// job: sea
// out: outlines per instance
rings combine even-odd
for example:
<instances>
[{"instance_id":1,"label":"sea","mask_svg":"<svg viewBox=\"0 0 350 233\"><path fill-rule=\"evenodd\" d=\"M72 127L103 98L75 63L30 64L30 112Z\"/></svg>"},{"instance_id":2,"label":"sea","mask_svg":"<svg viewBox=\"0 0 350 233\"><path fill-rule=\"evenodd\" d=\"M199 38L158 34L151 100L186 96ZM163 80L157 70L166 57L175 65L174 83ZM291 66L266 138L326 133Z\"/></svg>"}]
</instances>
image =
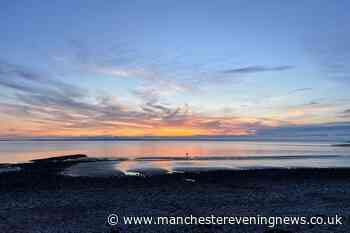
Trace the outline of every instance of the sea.
<instances>
[{"instance_id":1,"label":"sea","mask_svg":"<svg viewBox=\"0 0 350 233\"><path fill-rule=\"evenodd\" d=\"M75 154L84 154L92 158L107 158L108 160L92 163L81 163L66 170L65 174L73 176L101 176L124 173L125 174L158 173L184 172L188 170L192 170L249 169L282 168L327 168L350 167L350 147L333 146L341 142L322 140L323 141L311 140L307 141L289 140L280 141L276 140L228 140L223 140L95 140L42 140L4 141L0 141L0 164L12 164L29 162L34 159Z\"/></svg>"}]
</instances>

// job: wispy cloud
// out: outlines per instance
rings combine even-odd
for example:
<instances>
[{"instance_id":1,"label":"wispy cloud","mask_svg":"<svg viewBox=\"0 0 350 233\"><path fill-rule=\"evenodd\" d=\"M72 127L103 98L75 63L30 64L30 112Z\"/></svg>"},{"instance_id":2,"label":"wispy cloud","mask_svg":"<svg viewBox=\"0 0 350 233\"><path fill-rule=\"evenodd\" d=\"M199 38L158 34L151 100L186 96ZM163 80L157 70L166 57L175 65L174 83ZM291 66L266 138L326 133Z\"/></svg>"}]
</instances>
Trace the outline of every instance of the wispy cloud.
<instances>
[{"instance_id":1,"label":"wispy cloud","mask_svg":"<svg viewBox=\"0 0 350 233\"><path fill-rule=\"evenodd\" d=\"M193 112L189 105L175 106L162 103L159 99L159 93L150 94L146 89L138 94L143 103L138 106L126 106L107 95L102 98L95 98L85 91L73 85L65 83L43 74L37 73L20 66L2 63L0 73L0 87L11 90L16 101L3 100L0 104L1 112L0 116L9 118L8 124L0 127L1 135L46 136L113 135L178 135L217 134L250 134L253 127L259 127L265 124L258 120L252 121L241 118L223 117L214 117ZM21 125L17 129L15 125Z\"/></svg>"},{"instance_id":2,"label":"wispy cloud","mask_svg":"<svg viewBox=\"0 0 350 233\"><path fill-rule=\"evenodd\" d=\"M90 67L85 67L89 70L96 73L115 77L132 77L143 78L147 78L147 79L152 77L152 74L144 69L139 68L127 67L117 67L101 65L102 66L100 66L96 64L94 65L90 65Z\"/></svg>"},{"instance_id":3,"label":"wispy cloud","mask_svg":"<svg viewBox=\"0 0 350 233\"><path fill-rule=\"evenodd\" d=\"M256 65L252 66L248 66L230 69L223 70L222 73L227 74L248 74L253 73L268 72L272 72L289 70L294 68L294 66L287 65L279 66L261 66Z\"/></svg>"},{"instance_id":4,"label":"wispy cloud","mask_svg":"<svg viewBox=\"0 0 350 233\"><path fill-rule=\"evenodd\" d=\"M61 95L66 95L78 97L83 95L86 91L82 89L60 81L56 79L50 77L49 75L37 72L32 71L22 66L18 65L11 64L6 62L0 61L0 86L8 88L18 92L25 93L29 93L46 94L48 97L50 94Z\"/></svg>"},{"instance_id":5,"label":"wispy cloud","mask_svg":"<svg viewBox=\"0 0 350 233\"><path fill-rule=\"evenodd\" d=\"M338 122L334 123L327 123L315 124L293 125L289 125L278 127L269 127L259 128L255 135L260 136L278 137L279 138L284 137L297 138L301 139L305 136L305 139L310 138L311 135L314 139L318 137L323 140L332 136L337 136L350 137L350 122Z\"/></svg>"},{"instance_id":6,"label":"wispy cloud","mask_svg":"<svg viewBox=\"0 0 350 233\"><path fill-rule=\"evenodd\" d=\"M298 88L300 89L295 89L289 92L289 94L297 93L300 92L304 92L314 90L311 88Z\"/></svg>"},{"instance_id":7,"label":"wispy cloud","mask_svg":"<svg viewBox=\"0 0 350 233\"><path fill-rule=\"evenodd\" d=\"M8 124L0 126L1 135L18 135L41 136L45 135L56 136L105 135L196 135L200 134L215 135L238 135L252 134L266 128L273 128L290 124L303 124L307 122L323 122L328 119L332 120L329 113L336 110L334 106L323 105L316 102L309 102L303 105L285 109L282 113L275 116L262 118L258 116L252 117L245 117L233 116L232 113L215 117L208 112L196 112L189 103L176 104L172 101L165 101L176 97L177 92L186 90L175 81L167 79L150 79L141 87L131 93L139 100L138 104L126 105L120 102L115 96L105 95L101 97L92 96L85 90L74 85L62 81L44 73L32 71L23 66L0 62L0 89L11 90L7 95L12 96L11 100L7 97L0 102L1 118L6 117ZM302 92L311 90L311 88L298 88L292 92ZM250 71L260 72L261 68L255 68ZM272 70L283 70L288 68L278 67ZM348 114L350 110L345 110L343 115ZM20 128L15 126L20 124Z\"/></svg>"},{"instance_id":8,"label":"wispy cloud","mask_svg":"<svg viewBox=\"0 0 350 233\"><path fill-rule=\"evenodd\" d=\"M341 118L348 118L346 119L350 118L350 109L345 109L345 110L339 113L338 116Z\"/></svg>"}]
</instances>

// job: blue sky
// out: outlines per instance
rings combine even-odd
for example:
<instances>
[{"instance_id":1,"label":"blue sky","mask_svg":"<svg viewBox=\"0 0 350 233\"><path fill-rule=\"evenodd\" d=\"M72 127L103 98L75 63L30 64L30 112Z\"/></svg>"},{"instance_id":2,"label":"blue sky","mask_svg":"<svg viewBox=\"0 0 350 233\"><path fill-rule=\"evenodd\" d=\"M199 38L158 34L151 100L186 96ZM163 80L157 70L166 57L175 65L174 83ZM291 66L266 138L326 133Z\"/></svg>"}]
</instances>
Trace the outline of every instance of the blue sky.
<instances>
[{"instance_id":1,"label":"blue sky","mask_svg":"<svg viewBox=\"0 0 350 233\"><path fill-rule=\"evenodd\" d=\"M1 9L0 68L0 118L7 123L0 127L2 137L116 135L177 135L218 134L239 135L254 134L267 129L291 128L304 125L337 124L346 125L349 120L350 48L349 44L350 34L348 9L350 5L349 1L295 1L291 2L271 1L53 1L3 1Z\"/></svg>"}]
</instances>

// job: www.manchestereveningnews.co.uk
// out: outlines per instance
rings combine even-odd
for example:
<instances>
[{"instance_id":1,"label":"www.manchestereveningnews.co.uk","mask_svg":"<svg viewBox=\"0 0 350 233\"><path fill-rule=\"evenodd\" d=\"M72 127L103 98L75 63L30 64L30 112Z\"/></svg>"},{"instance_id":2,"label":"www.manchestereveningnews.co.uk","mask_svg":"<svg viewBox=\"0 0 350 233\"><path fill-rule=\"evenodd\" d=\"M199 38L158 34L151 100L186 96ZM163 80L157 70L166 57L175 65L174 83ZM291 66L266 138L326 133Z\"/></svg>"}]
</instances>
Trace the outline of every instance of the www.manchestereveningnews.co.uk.
<instances>
[{"instance_id":1,"label":"www.manchestereveningnews.co.uk","mask_svg":"<svg viewBox=\"0 0 350 233\"><path fill-rule=\"evenodd\" d=\"M342 217L337 215L333 216L263 216L258 215L254 216L217 216L213 215L207 216L192 216L194 215L186 216L124 216L120 217L116 214L111 214L107 217L107 221L109 225L125 224L128 225L223 225L227 224L232 225L265 225L272 228L278 225L342 225Z\"/></svg>"}]
</instances>

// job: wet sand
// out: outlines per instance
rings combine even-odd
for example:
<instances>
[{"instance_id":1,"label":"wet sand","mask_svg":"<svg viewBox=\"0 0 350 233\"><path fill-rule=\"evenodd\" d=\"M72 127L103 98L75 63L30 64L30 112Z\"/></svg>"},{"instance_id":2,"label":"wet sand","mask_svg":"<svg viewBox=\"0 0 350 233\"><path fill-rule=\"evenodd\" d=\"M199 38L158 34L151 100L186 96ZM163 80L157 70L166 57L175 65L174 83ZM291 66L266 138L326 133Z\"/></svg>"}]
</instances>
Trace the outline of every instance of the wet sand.
<instances>
[{"instance_id":1,"label":"wet sand","mask_svg":"<svg viewBox=\"0 0 350 233\"><path fill-rule=\"evenodd\" d=\"M0 232L16 232L85 233L94 232L98 233L125 232L304 232L350 232L349 222L350 208L350 169L273 169L238 171L231 171L191 172L180 174L157 175L149 177L67 177L44 169L38 172L31 172L27 169L19 172L9 172L0 174ZM262 216L332 216L337 214L343 217L343 225L282 225L275 228L259 225L129 225L108 226L107 217L110 213L115 213L121 216L190 216L209 216L213 214L217 216L253 216L258 214Z\"/></svg>"}]
</instances>

